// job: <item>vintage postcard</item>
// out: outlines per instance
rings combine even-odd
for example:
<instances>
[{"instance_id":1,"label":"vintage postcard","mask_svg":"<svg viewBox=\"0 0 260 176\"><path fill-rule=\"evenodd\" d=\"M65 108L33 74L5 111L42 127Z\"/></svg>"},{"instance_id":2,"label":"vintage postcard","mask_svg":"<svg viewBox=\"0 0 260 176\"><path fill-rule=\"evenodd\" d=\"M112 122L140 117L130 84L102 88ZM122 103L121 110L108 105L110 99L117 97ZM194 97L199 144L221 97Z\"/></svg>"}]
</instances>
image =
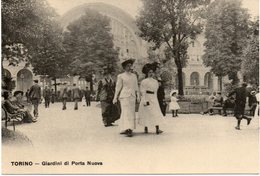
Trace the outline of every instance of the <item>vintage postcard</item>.
<instances>
[{"instance_id":1,"label":"vintage postcard","mask_svg":"<svg viewBox=\"0 0 260 176\"><path fill-rule=\"evenodd\" d=\"M1 49L2 137L2 174L159 174L259 174L260 165L259 157L259 0L77 0L1 0L2 29L1 33L2 45Z\"/></svg>"}]
</instances>

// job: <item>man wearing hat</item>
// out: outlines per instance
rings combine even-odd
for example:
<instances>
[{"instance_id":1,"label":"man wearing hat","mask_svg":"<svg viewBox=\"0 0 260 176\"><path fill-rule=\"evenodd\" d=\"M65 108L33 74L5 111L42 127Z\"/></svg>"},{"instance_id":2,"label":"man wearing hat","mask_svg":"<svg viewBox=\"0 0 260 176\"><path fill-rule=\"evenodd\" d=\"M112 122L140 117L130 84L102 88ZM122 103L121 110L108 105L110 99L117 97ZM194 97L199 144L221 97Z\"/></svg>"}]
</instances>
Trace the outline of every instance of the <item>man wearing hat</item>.
<instances>
[{"instance_id":1,"label":"man wearing hat","mask_svg":"<svg viewBox=\"0 0 260 176\"><path fill-rule=\"evenodd\" d=\"M72 96L74 103L74 110L78 110L78 101L80 101L81 97L81 91L77 86L76 88L76 84L74 82L72 92Z\"/></svg>"},{"instance_id":2,"label":"man wearing hat","mask_svg":"<svg viewBox=\"0 0 260 176\"><path fill-rule=\"evenodd\" d=\"M34 117L38 117L39 113L38 111L38 107L40 102L41 96L41 89L39 85L38 84L38 80L34 80L34 85L30 88L29 92L29 96L32 103L34 107L34 109L33 114L34 112Z\"/></svg>"},{"instance_id":3,"label":"man wearing hat","mask_svg":"<svg viewBox=\"0 0 260 176\"><path fill-rule=\"evenodd\" d=\"M46 85L45 88L43 91L43 95L45 103L45 108L48 108L50 103L51 97L51 91Z\"/></svg>"},{"instance_id":4,"label":"man wearing hat","mask_svg":"<svg viewBox=\"0 0 260 176\"><path fill-rule=\"evenodd\" d=\"M118 75L117 78L116 88L114 97L113 102L114 104L118 102L119 99L121 107L120 126L119 124L121 133L119 134L126 134L127 137L132 137L133 133L132 133L135 128L135 109L136 101L140 102L140 97L139 93L138 82L136 74L132 73L131 69L135 60L133 59L125 59L121 64L124 70L124 72Z\"/></svg>"},{"instance_id":5,"label":"man wearing hat","mask_svg":"<svg viewBox=\"0 0 260 176\"><path fill-rule=\"evenodd\" d=\"M91 106L91 92L87 86L86 89L85 94L86 106Z\"/></svg>"},{"instance_id":6,"label":"man wearing hat","mask_svg":"<svg viewBox=\"0 0 260 176\"><path fill-rule=\"evenodd\" d=\"M60 97L62 100L63 105L62 110L66 110L66 103L69 97L68 88L67 83L64 83L64 87L61 93Z\"/></svg>"},{"instance_id":7,"label":"man wearing hat","mask_svg":"<svg viewBox=\"0 0 260 176\"><path fill-rule=\"evenodd\" d=\"M232 92L229 95L229 97L233 95L236 95L235 101L234 114L237 120L237 127L236 125L235 129L240 130L240 124L242 119L246 119L247 121L247 125L249 125L251 121L251 118L246 117L244 114L246 102L246 99L248 95L248 93L246 89L247 85L247 83L242 83L242 86L238 88L237 88Z\"/></svg>"}]
</instances>

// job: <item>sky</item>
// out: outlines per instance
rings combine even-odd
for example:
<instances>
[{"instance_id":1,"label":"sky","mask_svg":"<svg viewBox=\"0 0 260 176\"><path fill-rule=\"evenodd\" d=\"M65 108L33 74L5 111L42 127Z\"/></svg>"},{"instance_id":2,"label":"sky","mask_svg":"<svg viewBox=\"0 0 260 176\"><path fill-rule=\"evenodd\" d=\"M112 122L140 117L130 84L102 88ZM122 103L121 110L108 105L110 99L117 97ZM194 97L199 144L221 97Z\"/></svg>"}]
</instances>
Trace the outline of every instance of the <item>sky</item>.
<instances>
[{"instance_id":1,"label":"sky","mask_svg":"<svg viewBox=\"0 0 260 176\"><path fill-rule=\"evenodd\" d=\"M138 13L138 11L142 6L141 0L48 0L50 5L56 9L59 15L62 15L74 7L81 5L85 3L102 2L113 5L121 9L132 16L132 17L136 17ZM250 14L253 16L258 16L259 14L259 0L242 0L243 7L248 9Z\"/></svg>"}]
</instances>

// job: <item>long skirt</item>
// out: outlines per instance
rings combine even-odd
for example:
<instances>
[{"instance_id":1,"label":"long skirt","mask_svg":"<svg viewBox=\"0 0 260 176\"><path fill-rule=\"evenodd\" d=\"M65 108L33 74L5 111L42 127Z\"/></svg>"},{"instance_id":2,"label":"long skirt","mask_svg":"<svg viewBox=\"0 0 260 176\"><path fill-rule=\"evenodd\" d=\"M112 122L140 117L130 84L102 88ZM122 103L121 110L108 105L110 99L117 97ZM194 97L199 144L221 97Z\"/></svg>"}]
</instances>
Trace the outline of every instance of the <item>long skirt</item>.
<instances>
[{"instance_id":1,"label":"long skirt","mask_svg":"<svg viewBox=\"0 0 260 176\"><path fill-rule=\"evenodd\" d=\"M107 125L108 125L115 122L115 121L119 119L120 115L120 108L118 104L115 105L111 102L101 101L102 116L104 124Z\"/></svg>"},{"instance_id":2,"label":"long skirt","mask_svg":"<svg viewBox=\"0 0 260 176\"><path fill-rule=\"evenodd\" d=\"M163 115L160 108L156 95L152 94L148 94L147 93L145 101L142 97L139 107L139 114L138 112L139 120L139 124L143 126L145 126L149 128L155 128L155 126L159 126L161 123ZM149 104L148 106L144 106L144 101L149 102Z\"/></svg>"},{"instance_id":3,"label":"long skirt","mask_svg":"<svg viewBox=\"0 0 260 176\"><path fill-rule=\"evenodd\" d=\"M120 130L121 132L126 130L129 129L135 129L136 125L135 120L136 122L135 115L135 106L136 98L132 96L130 97L124 98L120 98L121 110L120 123L119 121Z\"/></svg>"}]
</instances>

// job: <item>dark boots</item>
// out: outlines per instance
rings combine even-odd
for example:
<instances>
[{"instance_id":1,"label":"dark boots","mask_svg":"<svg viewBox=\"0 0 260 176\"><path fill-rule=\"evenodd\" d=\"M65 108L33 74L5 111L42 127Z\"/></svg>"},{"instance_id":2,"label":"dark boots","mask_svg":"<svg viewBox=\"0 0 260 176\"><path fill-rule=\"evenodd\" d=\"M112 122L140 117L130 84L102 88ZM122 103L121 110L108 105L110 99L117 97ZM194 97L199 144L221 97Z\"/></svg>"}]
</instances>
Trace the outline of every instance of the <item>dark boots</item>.
<instances>
[{"instance_id":1,"label":"dark boots","mask_svg":"<svg viewBox=\"0 0 260 176\"><path fill-rule=\"evenodd\" d=\"M126 136L128 137L132 137L133 135L132 131L133 130L130 129L126 130Z\"/></svg>"},{"instance_id":2,"label":"dark boots","mask_svg":"<svg viewBox=\"0 0 260 176\"><path fill-rule=\"evenodd\" d=\"M178 117L178 110L172 110L172 117Z\"/></svg>"},{"instance_id":3,"label":"dark boots","mask_svg":"<svg viewBox=\"0 0 260 176\"><path fill-rule=\"evenodd\" d=\"M146 133L147 135L148 131L148 127L145 127L144 129L144 133Z\"/></svg>"},{"instance_id":4,"label":"dark boots","mask_svg":"<svg viewBox=\"0 0 260 176\"><path fill-rule=\"evenodd\" d=\"M156 133L157 135L161 133L163 133L163 131L159 129L159 126L156 126Z\"/></svg>"}]
</instances>

